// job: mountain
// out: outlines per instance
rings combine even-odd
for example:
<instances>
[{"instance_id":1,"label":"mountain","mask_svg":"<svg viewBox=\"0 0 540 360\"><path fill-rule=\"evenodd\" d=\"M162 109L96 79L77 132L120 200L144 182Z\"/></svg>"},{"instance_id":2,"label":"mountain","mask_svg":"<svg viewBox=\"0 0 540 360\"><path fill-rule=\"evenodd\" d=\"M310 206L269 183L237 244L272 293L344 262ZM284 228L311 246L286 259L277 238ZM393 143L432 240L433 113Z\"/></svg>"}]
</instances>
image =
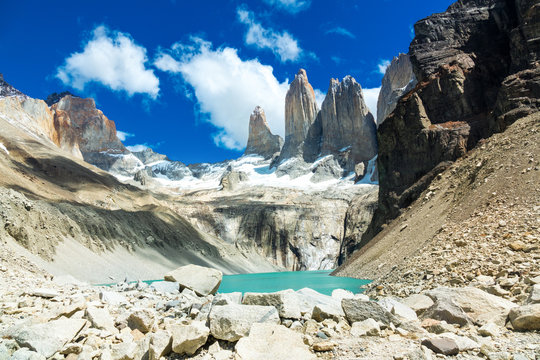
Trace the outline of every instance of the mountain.
<instances>
[{"instance_id":1,"label":"mountain","mask_svg":"<svg viewBox=\"0 0 540 360\"><path fill-rule=\"evenodd\" d=\"M267 122L265 112L261 107L257 106L251 115L249 121L249 132L248 141L244 155L259 155L265 157L266 159L270 158L275 154L280 152L283 145L283 139L278 135L273 135L270 130Z\"/></svg>"}]
</instances>

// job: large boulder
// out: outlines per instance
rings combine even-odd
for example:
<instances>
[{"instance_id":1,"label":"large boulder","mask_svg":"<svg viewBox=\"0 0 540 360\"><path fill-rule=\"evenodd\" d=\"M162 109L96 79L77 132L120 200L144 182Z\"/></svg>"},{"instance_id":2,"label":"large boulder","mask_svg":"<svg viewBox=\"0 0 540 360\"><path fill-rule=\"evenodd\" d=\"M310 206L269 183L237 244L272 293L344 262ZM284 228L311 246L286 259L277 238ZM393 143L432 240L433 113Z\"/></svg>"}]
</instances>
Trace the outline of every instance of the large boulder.
<instances>
[{"instance_id":1,"label":"large boulder","mask_svg":"<svg viewBox=\"0 0 540 360\"><path fill-rule=\"evenodd\" d=\"M242 303L246 305L256 305L273 306L278 310L280 318L295 319L301 319L300 301L298 296L295 291L290 289L272 293L245 293L243 299Z\"/></svg>"},{"instance_id":2,"label":"large boulder","mask_svg":"<svg viewBox=\"0 0 540 360\"><path fill-rule=\"evenodd\" d=\"M472 323L471 319L464 310L455 304L452 300L448 299L438 299L432 306L423 313L423 318L429 319L427 318L443 321L445 321L450 324L456 324L462 326Z\"/></svg>"},{"instance_id":3,"label":"large boulder","mask_svg":"<svg viewBox=\"0 0 540 360\"><path fill-rule=\"evenodd\" d=\"M509 313L509 318L512 325L516 330L540 330L540 304L533 304L512 308Z\"/></svg>"},{"instance_id":4,"label":"large boulder","mask_svg":"<svg viewBox=\"0 0 540 360\"><path fill-rule=\"evenodd\" d=\"M169 281L178 282L180 286L180 289L187 288L192 290L200 296L204 296L216 293L222 281L222 272L218 270L191 264L180 267L168 273L164 276L164 280Z\"/></svg>"},{"instance_id":5,"label":"large boulder","mask_svg":"<svg viewBox=\"0 0 540 360\"><path fill-rule=\"evenodd\" d=\"M93 327L99 329L108 331L114 334L118 331L114 325L114 320L111 316L107 308L99 308L91 306L86 309L86 317L91 323Z\"/></svg>"},{"instance_id":6,"label":"large boulder","mask_svg":"<svg viewBox=\"0 0 540 360\"><path fill-rule=\"evenodd\" d=\"M276 308L272 306L250 305L242 305L231 304L220 306L213 306L209 314L210 330L212 336L218 339L234 342L249 334L249 330L254 323L264 323L279 324L280 320L278 312Z\"/></svg>"},{"instance_id":7,"label":"large boulder","mask_svg":"<svg viewBox=\"0 0 540 360\"><path fill-rule=\"evenodd\" d=\"M247 146L244 155L259 155L267 159L271 158L276 153L280 152L281 148L283 145L283 139L278 135L273 135L267 122L264 110L258 105L254 110L250 117L249 126L249 133Z\"/></svg>"},{"instance_id":8,"label":"large boulder","mask_svg":"<svg viewBox=\"0 0 540 360\"><path fill-rule=\"evenodd\" d=\"M300 303L301 313L307 313L312 312L315 306L323 306L326 308L333 308L335 312L342 312L340 299L330 296L322 294L310 288L304 288L297 291L296 292L299 297Z\"/></svg>"},{"instance_id":9,"label":"large boulder","mask_svg":"<svg viewBox=\"0 0 540 360\"><path fill-rule=\"evenodd\" d=\"M248 336L240 339L236 345L236 358L239 360L250 360L254 359L263 360L283 360L296 359L301 360L317 359L317 356L310 352L308 347L304 344L302 335L281 325L271 324L255 323L251 328Z\"/></svg>"},{"instance_id":10,"label":"large boulder","mask_svg":"<svg viewBox=\"0 0 540 360\"><path fill-rule=\"evenodd\" d=\"M341 304L344 312L349 323L364 321L370 318L386 325L392 323L395 325L401 324L401 321L379 304L373 301L366 301L359 299L351 298L353 299L342 299Z\"/></svg>"},{"instance_id":11,"label":"large boulder","mask_svg":"<svg viewBox=\"0 0 540 360\"><path fill-rule=\"evenodd\" d=\"M206 326L204 322L199 321L195 321L190 324L184 325L176 325L171 328L172 338L172 351L178 354L182 354L193 355L199 348L205 344L211 331Z\"/></svg>"},{"instance_id":12,"label":"large boulder","mask_svg":"<svg viewBox=\"0 0 540 360\"><path fill-rule=\"evenodd\" d=\"M46 323L31 325L24 324L15 326L7 330L6 334L13 339L22 347L26 347L48 358L62 349L64 345L74 339L86 324L86 320L78 319L63 319L56 320Z\"/></svg>"}]
</instances>

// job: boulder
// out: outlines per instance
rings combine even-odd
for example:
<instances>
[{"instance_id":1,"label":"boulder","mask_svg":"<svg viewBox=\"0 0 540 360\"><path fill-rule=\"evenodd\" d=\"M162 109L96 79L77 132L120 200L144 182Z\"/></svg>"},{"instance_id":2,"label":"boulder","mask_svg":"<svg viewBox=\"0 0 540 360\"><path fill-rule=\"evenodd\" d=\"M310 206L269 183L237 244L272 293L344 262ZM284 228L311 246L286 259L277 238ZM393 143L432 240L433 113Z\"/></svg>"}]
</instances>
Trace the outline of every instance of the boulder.
<instances>
[{"instance_id":1,"label":"boulder","mask_svg":"<svg viewBox=\"0 0 540 360\"><path fill-rule=\"evenodd\" d=\"M187 325L176 325L171 328L172 338L172 351L179 354L193 355L199 348L205 344L210 333L210 329L206 327L205 322L195 321Z\"/></svg>"},{"instance_id":2,"label":"boulder","mask_svg":"<svg viewBox=\"0 0 540 360\"><path fill-rule=\"evenodd\" d=\"M250 305L243 305L229 304L231 305L217 306L212 307L209 317L210 327L210 332L214 338L233 342L238 340L242 337L247 336L251 327L255 323L264 323L279 324L280 320L278 312L276 308L272 306Z\"/></svg>"},{"instance_id":3,"label":"boulder","mask_svg":"<svg viewBox=\"0 0 540 360\"><path fill-rule=\"evenodd\" d=\"M482 336L490 336L494 337L499 335L501 332L501 328L492 322L488 322L482 326L478 329L478 333Z\"/></svg>"},{"instance_id":4,"label":"boulder","mask_svg":"<svg viewBox=\"0 0 540 360\"><path fill-rule=\"evenodd\" d=\"M213 306L218 305L239 304L243 303L242 302L242 297L243 297L241 292L235 292L231 293L220 293L215 296L212 303Z\"/></svg>"},{"instance_id":5,"label":"boulder","mask_svg":"<svg viewBox=\"0 0 540 360\"><path fill-rule=\"evenodd\" d=\"M273 306L278 310L280 318L295 319L301 319L300 301L298 296L295 291L289 289L273 293L245 293L243 298L242 303L246 305L256 305Z\"/></svg>"},{"instance_id":6,"label":"boulder","mask_svg":"<svg viewBox=\"0 0 540 360\"><path fill-rule=\"evenodd\" d=\"M191 264L180 267L166 274L164 278L167 281L179 282L181 288L187 288L192 290L200 296L204 296L216 293L222 280L222 272L218 270Z\"/></svg>"},{"instance_id":7,"label":"boulder","mask_svg":"<svg viewBox=\"0 0 540 360\"><path fill-rule=\"evenodd\" d=\"M388 311L393 314L404 320L409 321L414 321L418 319L415 311L408 306L402 303L397 300L392 298L387 297L379 300L378 303Z\"/></svg>"},{"instance_id":8,"label":"boulder","mask_svg":"<svg viewBox=\"0 0 540 360\"><path fill-rule=\"evenodd\" d=\"M56 297L60 295L56 290L44 288L37 288L32 291L31 292L30 294L34 296L46 298L52 298Z\"/></svg>"},{"instance_id":9,"label":"boulder","mask_svg":"<svg viewBox=\"0 0 540 360\"><path fill-rule=\"evenodd\" d=\"M361 336L376 336L380 334L380 327L377 321L371 318L358 322L353 322L350 331L351 335L356 337Z\"/></svg>"},{"instance_id":10,"label":"boulder","mask_svg":"<svg viewBox=\"0 0 540 360\"><path fill-rule=\"evenodd\" d=\"M342 308L334 305L328 304L320 304L314 306L312 312L312 318L317 321L321 322L326 319L331 319L337 322L341 319L345 317L345 314Z\"/></svg>"},{"instance_id":11,"label":"boulder","mask_svg":"<svg viewBox=\"0 0 540 360\"><path fill-rule=\"evenodd\" d=\"M452 339L457 345L460 352L477 349L481 346L478 343L471 339L465 336L455 335L457 334L451 333L444 333L439 335L439 338L446 339Z\"/></svg>"},{"instance_id":12,"label":"boulder","mask_svg":"<svg viewBox=\"0 0 540 360\"><path fill-rule=\"evenodd\" d=\"M433 338L429 339L425 339L420 343L436 353L446 355L456 355L460 352L458 346L454 340L447 338Z\"/></svg>"},{"instance_id":13,"label":"boulder","mask_svg":"<svg viewBox=\"0 0 540 360\"><path fill-rule=\"evenodd\" d=\"M280 152L281 148L283 145L283 139L278 135L273 135L266 120L265 112L260 106L256 106L250 117L248 142L244 154L247 155L258 155L262 156L266 159L270 159L274 154Z\"/></svg>"},{"instance_id":14,"label":"boulder","mask_svg":"<svg viewBox=\"0 0 540 360\"><path fill-rule=\"evenodd\" d=\"M527 300L527 304L536 304L540 303L540 284L535 284L534 286L533 284L531 291Z\"/></svg>"},{"instance_id":15,"label":"boulder","mask_svg":"<svg viewBox=\"0 0 540 360\"><path fill-rule=\"evenodd\" d=\"M352 298L354 299L343 299L341 303L343 310L348 321L351 323L363 321L371 318L388 326L391 322L395 325L399 325L401 321L388 311L376 302L370 301L366 301Z\"/></svg>"},{"instance_id":16,"label":"boulder","mask_svg":"<svg viewBox=\"0 0 540 360\"><path fill-rule=\"evenodd\" d=\"M41 354L26 348L21 348L14 352L9 359L12 360L44 360L47 358Z\"/></svg>"},{"instance_id":17,"label":"boulder","mask_svg":"<svg viewBox=\"0 0 540 360\"><path fill-rule=\"evenodd\" d=\"M236 345L236 359L241 360L253 360L251 359L265 360L314 359L318 357L310 352L308 346L304 345L302 335L281 325L260 323L254 323L247 337L240 339Z\"/></svg>"},{"instance_id":18,"label":"boulder","mask_svg":"<svg viewBox=\"0 0 540 360\"><path fill-rule=\"evenodd\" d=\"M78 319L63 319L56 320L46 323L31 325L17 325L7 330L6 334L13 339L22 347L26 347L48 358L63 348L65 344L74 339L86 324L86 320Z\"/></svg>"},{"instance_id":19,"label":"boulder","mask_svg":"<svg viewBox=\"0 0 540 360\"><path fill-rule=\"evenodd\" d=\"M417 315L419 315L432 306L434 303L432 299L426 295L420 294L413 294L401 300L402 303L408 306L415 311Z\"/></svg>"},{"instance_id":20,"label":"boulder","mask_svg":"<svg viewBox=\"0 0 540 360\"><path fill-rule=\"evenodd\" d=\"M144 308L142 309L138 309L132 312L128 318L128 325L132 330L136 329L142 332L142 333L146 333L152 330L156 321L156 315L154 311L150 309Z\"/></svg>"},{"instance_id":21,"label":"boulder","mask_svg":"<svg viewBox=\"0 0 540 360\"><path fill-rule=\"evenodd\" d=\"M91 306L86 309L86 317L91 323L93 327L97 329L106 330L114 334L118 331L114 325L114 321L109 312L106 308L99 308Z\"/></svg>"},{"instance_id":22,"label":"boulder","mask_svg":"<svg viewBox=\"0 0 540 360\"><path fill-rule=\"evenodd\" d=\"M337 299L327 295L322 294L312 289L308 288L304 288L296 291L299 297L301 310L302 313L307 313L312 312L314 306L319 305L326 305L326 309L330 308L334 308L333 312L339 313L341 308L341 302Z\"/></svg>"},{"instance_id":23,"label":"boulder","mask_svg":"<svg viewBox=\"0 0 540 360\"><path fill-rule=\"evenodd\" d=\"M515 330L540 330L540 304L531 304L512 308L509 313L508 317L509 317L511 323Z\"/></svg>"},{"instance_id":24,"label":"boulder","mask_svg":"<svg viewBox=\"0 0 540 360\"><path fill-rule=\"evenodd\" d=\"M455 304L450 300L446 300L441 298L435 301L434 305L425 311L422 316L424 318L429 318L442 321L445 321L450 324L457 324L463 326L472 323L471 318L460 307Z\"/></svg>"},{"instance_id":25,"label":"boulder","mask_svg":"<svg viewBox=\"0 0 540 360\"><path fill-rule=\"evenodd\" d=\"M150 338L149 347L149 353L148 351L149 360L158 360L162 357L166 356L171 352L172 348L172 338L168 331L160 330L155 333L151 334Z\"/></svg>"},{"instance_id":26,"label":"boulder","mask_svg":"<svg viewBox=\"0 0 540 360\"><path fill-rule=\"evenodd\" d=\"M162 293L177 294L180 292L180 286L178 282L164 281L155 281L150 284L150 288Z\"/></svg>"},{"instance_id":27,"label":"boulder","mask_svg":"<svg viewBox=\"0 0 540 360\"><path fill-rule=\"evenodd\" d=\"M116 305L127 302L127 300L124 295L121 294L117 292L111 291L101 291L99 295L100 299L103 303L106 303L112 305Z\"/></svg>"},{"instance_id":28,"label":"boulder","mask_svg":"<svg viewBox=\"0 0 540 360\"><path fill-rule=\"evenodd\" d=\"M136 356L138 349L137 343L131 340L127 341L124 341L116 344L112 344L110 351L111 360L134 360Z\"/></svg>"}]
</instances>

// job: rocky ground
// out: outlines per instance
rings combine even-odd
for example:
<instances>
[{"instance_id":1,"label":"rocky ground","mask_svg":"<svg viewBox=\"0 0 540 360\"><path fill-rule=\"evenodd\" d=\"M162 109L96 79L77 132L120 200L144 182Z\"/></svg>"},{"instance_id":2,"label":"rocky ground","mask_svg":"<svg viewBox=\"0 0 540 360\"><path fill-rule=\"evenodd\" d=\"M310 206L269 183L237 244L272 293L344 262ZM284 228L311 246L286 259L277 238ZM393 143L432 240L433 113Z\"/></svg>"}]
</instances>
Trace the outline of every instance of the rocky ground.
<instances>
[{"instance_id":1,"label":"rocky ground","mask_svg":"<svg viewBox=\"0 0 540 360\"><path fill-rule=\"evenodd\" d=\"M433 359L451 356L457 359L539 359L540 352L540 277L531 278L528 282L536 284L522 305L473 287L436 289L404 298L380 297L377 302L363 295L336 289L330 297L308 289L267 294L214 294L222 274L214 269L187 266L165 275L167 280L150 285L140 282L120 283L110 287L89 286L70 277L53 277L14 253L4 252L0 256L0 359L161 359L317 359Z\"/></svg>"}]
</instances>

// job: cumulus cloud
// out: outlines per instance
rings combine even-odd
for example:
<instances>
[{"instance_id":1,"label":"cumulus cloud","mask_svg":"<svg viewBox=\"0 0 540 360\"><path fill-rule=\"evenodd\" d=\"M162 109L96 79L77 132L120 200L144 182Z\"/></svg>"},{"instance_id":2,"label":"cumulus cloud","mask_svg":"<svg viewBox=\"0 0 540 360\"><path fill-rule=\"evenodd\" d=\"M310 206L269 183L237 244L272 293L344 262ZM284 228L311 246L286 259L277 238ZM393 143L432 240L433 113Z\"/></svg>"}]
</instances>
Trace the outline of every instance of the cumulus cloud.
<instances>
[{"instance_id":1,"label":"cumulus cloud","mask_svg":"<svg viewBox=\"0 0 540 360\"><path fill-rule=\"evenodd\" d=\"M295 14L301 11L305 10L311 6L311 0L264 0L264 2L271 6L275 7L293 14Z\"/></svg>"},{"instance_id":2,"label":"cumulus cloud","mask_svg":"<svg viewBox=\"0 0 540 360\"><path fill-rule=\"evenodd\" d=\"M326 94L320 90L318 89L314 89L316 103L317 103L319 109L321 109L322 103L324 101Z\"/></svg>"},{"instance_id":3,"label":"cumulus cloud","mask_svg":"<svg viewBox=\"0 0 540 360\"><path fill-rule=\"evenodd\" d=\"M135 135L133 134L117 130L117 137L120 141L124 142L127 138L132 137Z\"/></svg>"},{"instance_id":4,"label":"cumulus cloud","mask_svg":"<svg viewBox=\"0 0 540 360\"><path fill-rule=\"evenodd\" d=\"M381 60L377 65L377 69L380 74L384 75L386 71L386 70L391 63L391 61L389 60Z\"/></svg>"},{"instance_id":5,"label":"cumulus cloud","mask_svg":"<svg viewBox=\"0 0 540 360\"><path fill-rule=\"evenodd\" d=\"M147 57L145 48L136 44L129 34L110 30L104 26L99 26L94 29L92 37L84 46L83 50L72 54L66 59L64 64L57 69L56 77L65 84L82 91L88 83L98 83L115 91L124 91L130 96L137 93L146 94L155 99L159 92L159 80L152 70L146 68Z\"/></svg>"},{"instance_id":6,"label":"cumulus cloud","mask_svg":"<svg viewBox=\"0 0 540 360\"><path fill-rule=\"evenodd\" d=\"M302 50L299 46L297 40L292 37L289 33L285 31L280 33L270 28L264 28L260 23L255 20L254 14L244 7L239 7L237 11L238 20L249 27L245 36L245 43L256 47L260 49L266 49L270 50L279 58L281 62L294 61L299 60L302 54Z\"/></svg>"},{"instance_id":7,"label":"cumulus cloud","mask_svg":"<svg viewBox=\"0 0 540 360\"><path fill-rule=\"evenodd\" d=\"M375 119L377 118L377 104L378 98L381 88L379 87L377 88L372 88L368 89L364 88L363 91L364 100L371 113L372 113Z\"/></svg>"},{"instance_id":8,"label":"cumulus cloud","mask_svg":"<svg viewBox=\"0 0 540 360\"><path fill-rule=\"evenodd\" d=\"M271 66L261 64L257 59L249 60L244 60L239 57L236 49L228 47L213 49L212 44L197 38L193 38L190 44L175 43L169 53L162 53L158 55L155 65L162 70L180 74L184 80L192 89L197 101L197 110L203 119L208 121L219 130L214 135L214 142L221 147L239 150L243 149L247 143L248 135L249 117L256 105L262 106L265 111L268 123L273 133L284 136L284 108L285 96L289 86L287 81L281 82L276 79ZM175 62L173 66L164 66L163 58L171 57Z\"/></svg>"},{"instance_id":9,"label":"cumulus cloud","mask_svg":"<svg viewBox=\"0 0 540 360\"><path fill-rule=\"evenodd\" d=\"M348 30L342 27L338 27L340 26L326 30L326 34L335 34L340 35L351 38L352 39L356 38L356 36Z\"/></svg>"},{"instance_id":10,"label":"cumulus cloud","mask_svg":"<svg viewBox=\"0 0 540 360\"><path fill-rule=\"evenodd\" d=\"M126 149L132 152L141 152L145 150L150 148L148 145L144 144L136 144L138 145L126 146Z\"/></svg>"}]
</instances>

